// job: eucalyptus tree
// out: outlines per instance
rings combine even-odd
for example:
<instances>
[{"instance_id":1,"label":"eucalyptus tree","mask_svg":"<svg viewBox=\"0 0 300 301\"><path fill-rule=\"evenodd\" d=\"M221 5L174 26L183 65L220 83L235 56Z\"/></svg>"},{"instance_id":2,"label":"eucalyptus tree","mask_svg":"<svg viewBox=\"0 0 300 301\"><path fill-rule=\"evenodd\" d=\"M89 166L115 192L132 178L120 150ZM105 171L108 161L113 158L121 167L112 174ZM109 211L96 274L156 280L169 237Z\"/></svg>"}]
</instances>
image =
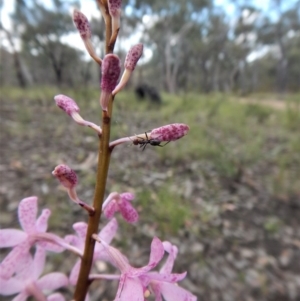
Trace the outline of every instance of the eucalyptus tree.
<instances>
[{"instance_id":1,"label":"eucalyptus tree","mask_svg":"<svg viewBox=\"0 0 300 301\"><path fill-rule=\"evenodd\" d=\"M144 24L143 41L147 47L151 49L153 54L152 60L149 64L149 71L147 75L152 79L154 84L158 86L162 85L168 92L175 93L180 88L189 86L189 74L196 71L194 77L199 76L199 70L193 70L196 52L193 44L198 42L201 36L202 17L206 10L211 4L211 0L205 0L181 1L177 0L167 1L152 1L136 0L132 14L137 17L143 17ZM159 60L162 64L156 64Z\"/></svg>"},{"instance_id":2,"label":"eucalyptus tree","mask_svg":"<svg viewBox=\"0 0 300 301\"><path fill-rule=\"evenodd\" d=\"M72 59L74 64L78 63L80 58L76 50L67 45L64 39L70 33L75 30L74 26L70 17L69 10L71 5L79 4L76 2L69 2L58 0L54 0L47 6L35 0L30 2L22 0L17 0L13 17L18 25L19 31L21 32L22 46L23 51L38 59L43 58L47 60L49 68L51 68L55 78L56 83L59 85L63 82L65 71L69 61Z\"/></svg>"},{"instance_id":3,"label":"eucalyptus tree","mask_svg":"<svg viewBox=\"0 0 300 301\"><path fill-rule=\"evenodd\" d=\"M293 44L292 40L297 40L300 35L300 1L292 1L288 3L280 0L271 1L270 13L264 18L260 25L259 31L259 39L262 44L269 46L274 58L277 61L276 66L276 87L279 92L284 92L287 88L290 70L294 66L291 64L293 60L292 57L290 62L289 57L290 48ZM293 59L296 55L292 55Z\"/></svg>"}]
</instances>

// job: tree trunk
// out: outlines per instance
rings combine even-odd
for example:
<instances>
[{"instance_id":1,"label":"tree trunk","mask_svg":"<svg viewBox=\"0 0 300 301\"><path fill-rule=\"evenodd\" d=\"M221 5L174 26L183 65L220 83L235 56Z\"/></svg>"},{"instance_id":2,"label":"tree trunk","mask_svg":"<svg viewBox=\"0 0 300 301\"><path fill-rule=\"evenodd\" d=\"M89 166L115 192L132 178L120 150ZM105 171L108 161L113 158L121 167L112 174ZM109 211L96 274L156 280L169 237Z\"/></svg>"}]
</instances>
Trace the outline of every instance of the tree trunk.
<instances>
[{"instance_id":1,"label":"tree trunk","mask_svg":"<svg viewBox=\"0 0 300 301\"><path fill-rule=\"evenodd\" d=\"M15 67L16 76L20 87L24 89L26 88L27 84L25 77L22 71L21 62L19 54L19 52L17 51L11 35L9 31L7 30L2 26L3 31L5 32L8 40L11 46L13 53L14 69Z\"/></svg>"}]
</instances>

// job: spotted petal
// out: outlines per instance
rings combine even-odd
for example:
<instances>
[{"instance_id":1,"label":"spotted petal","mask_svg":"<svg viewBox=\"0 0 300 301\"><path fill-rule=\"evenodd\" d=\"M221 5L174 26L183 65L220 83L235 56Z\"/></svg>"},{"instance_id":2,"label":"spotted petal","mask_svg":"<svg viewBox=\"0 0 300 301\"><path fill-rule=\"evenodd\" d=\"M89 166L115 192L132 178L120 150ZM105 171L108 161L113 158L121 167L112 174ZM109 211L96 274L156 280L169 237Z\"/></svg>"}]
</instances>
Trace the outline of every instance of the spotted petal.
<instances>
[{"instance_id":1,"label":"spotted petal","mask_svg":"<svg viewBox=\"0 0 300 301\"><path fill-rule=\"evenodd\" d=\"M44 209L39 217L36 221L35 224L35 228L37 232L46 232L48 225L48 220L51 214L51 211L48 209Z\"/></svg>"},{"instance_id":2,"label":"spotted petal","mask_svg":"<svg viewBox=\"0 0 300 301\"><path fill-rule=\"evenodd\" d=\"M13 274L16 270L21 258L27 255L31 246L27 239L24 242L20 244L13 248L9 254L5 257L0 266L0 277L3 279L8 280Z\"/></svg>"},{"instance_id":3,"label":"spotted petal","mask_svg":"<svg viewBox=\"0 0 300 301\"><path fill-rule=\"evenodd\" d=\"M24 231L28 233L31 233L35 231L35 224L37 213L38 208L37 205L37 197L33 196L34 197L29 197L21 200L21 201L18 208L18 214L20 223Z\"/></svg>"}]
</instances>

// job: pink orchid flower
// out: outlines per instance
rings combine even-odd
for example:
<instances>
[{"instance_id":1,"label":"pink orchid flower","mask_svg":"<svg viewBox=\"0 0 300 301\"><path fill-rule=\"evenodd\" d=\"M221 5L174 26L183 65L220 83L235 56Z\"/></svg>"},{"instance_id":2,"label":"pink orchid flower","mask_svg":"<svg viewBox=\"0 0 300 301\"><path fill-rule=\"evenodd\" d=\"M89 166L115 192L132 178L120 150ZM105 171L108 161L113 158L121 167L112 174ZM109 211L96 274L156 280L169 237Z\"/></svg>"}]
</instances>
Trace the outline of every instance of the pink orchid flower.
<instances>
[{"instance_id":1,"label":"pink orchid flower","mask_svg":"<svg viewBox=\"0 0 300 301\"><path fill-rule=\"evenodd\" d=\"M154 293L155 297L155 301L162 301L162 295L165 301L196 301L198 298L186 290L178 286L177 282L185 278L187 272L180 274L172 274L173 265L177 255L178 251L177 247L173 245L169 242L163 242L164 249L169 253L169 255L165 263L161 269L159 273L155 272L151 272L144 276L144 283L149 285L150 290Z\"/></svg>"},{"instance_id":2,"label":"pink orchid flower","mask_svg":"<svg viewBox=\"0 0 300 301\"><path fill-rule=\"evenodd\" d=\"M72 244L78 249L83 251L84 247L87 230L87 224L83 222L79 222L72 225L77 235L72 235L66 236L65 240ZM117 220L114 217L99 233L99 237L108 244L111 242L115 235L118 228ZM109 261L107 254L102 244L96 244L94 254L93 260L94 262L98 260ZM81 260L78 260L74 266L71 272L69 280L71 285L75 285L77 281L79 273L80 268Z\"/></svg>"},{"instance_id":3,"label":"pink orchid flower","mask_svg":"<svg viewBox=\"0 0 300 301\"><path fill-rule=\"evenodd\" d=\"M197 301L197 297L186 290L178 286L177 283L185 278L186 272L179 274L171 273L178 252L177 247L168 242L161 243L159 239L155 237L152 242L151 247L150 259L147 266L140 268L135 268L130 266L126 257L116 249L106 244L95 236L92 236L104 246L113 264L121 271L121 275L91 275L91 279L120 279L118 291L114 301L125 301L129 300L134 301L145 301L144 297L150 296L150 290L155 296L155 301L162 301L162 295L166 301ZM165 250L169 255L165 263L159 272L151 272L150 270L154 268L162 258Z\"/></svg>"},{"instance_id":4,"label":"pink orchid flower","mask_svg":"<svg viewBox=\"0 0 300 301\"><path fill-rule=\"evenodd\" d=\"M147 290L144 281L144 277L151 269L155 268L162 258L164 254L164 250L162 242L156 237L153 238L151 245L150 259L147 265L143 267L139 268L135 268L130 265L126 257L118 250L110 246L96 236L92 236L103 245L110 259L110 262L114 265L121 271L121 275L117 277L120 279L115 301L144 301L144 296ZM98 278L114 279L113 277L105 276L103 275Z\"/></svg>"},{"instance_id":5,"label":"pink orchid flower","mask_svg":"<svg viewBox=\"0 0 300 301\"><path fill-rule=\"evenodd\" d=\"M37 246L34 258L28 253L24 257L19 260L15 276L7 280L1 280L0 290L0 294L7 296L19 293L12 301L25 301L28 297L33 296L37 300L42 301L46 300L53 301L61 301L65 299L59 294L54 294L46 298L42 291L52 291L61 287L68 285L68 279L64 274L56 272L47 274L40 277L44 269L46 253L45 248Z\"/></svg>"},{"instance_id":6,"label":"pink orchid flower","mask_svg":"<svg viewBox=\"0 0 300 301\"><path fill-rule=\"evenodd\" d=\"M65 248L63 240L57 236L51 233L46 233L48 219L51 213L50 209L44 209L39 217L36 218L38 208L37 205L37 197L33 196L21 200L18 209L18 216L20 224L24 231L13 229L4 229L0 230L0 248L14 247L8 255L4 259L0 265L0 278L7 280L13 275L22 257L27 257L29 253L30 248L36 243L46 249L55 252L62 252Z\"/></svg>"},{"instance_id":7,"label":"pink orchid flower","mask_svg":"<svg viewBox=\"0 0 300 301\"><path fill-rule=\"evenodd\" d=\"M119 211L125 220L130 223L133 223L137 222L139 217L137 212L135 208L131 205L131 201L135 198L133 194L128 192L120 194L116 192L111 192L107 198L104 202L102 208L104 214L107 218L111 218L113 217L115 213Z\"/></svg>"}]
</instances>

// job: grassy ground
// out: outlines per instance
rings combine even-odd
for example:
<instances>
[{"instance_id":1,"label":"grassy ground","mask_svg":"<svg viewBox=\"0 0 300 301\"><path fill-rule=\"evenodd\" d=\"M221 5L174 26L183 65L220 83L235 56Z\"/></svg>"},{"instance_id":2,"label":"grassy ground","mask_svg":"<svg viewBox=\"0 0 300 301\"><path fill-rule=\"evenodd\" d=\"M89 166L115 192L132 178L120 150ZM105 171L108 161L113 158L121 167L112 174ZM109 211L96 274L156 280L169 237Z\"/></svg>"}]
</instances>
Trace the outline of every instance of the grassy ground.
<instances>
[{"instance_id":1,"label":"grassy ground","mask_svg":"<svg viewBox=\"0 0 300 301\"><path fill-rule=\"evenodd\" d=\"M117 95L114 108L112 139L142 133L156 127L174 122L187 123L191 130L186 137L163 148L148 146L144 152L130 143L116 148L113 154L106 193L132 191L136 194L135 204L140 213L140 222L135 226L129 226L120 221L120 233L114 244L122 247L132 263L138 266L147 262L149 244L154 234L178 245L180 250L175 270L179 272L188 270L188 278L182 285L194 292L202 300L208 301L247 300L300 300L300 101L300 95L291 95L280 101L280 109L270 103L270 96L255 95L241 101L235 97L217 94L211 95L163 95L163 103L158 105L136 100L134 94L128 92ZM71 119L55 106L52 96L61 93L71 96L78 102L83 117L96 123L99 119L98 91L84 89L76 91L58 90L44 87L25 91L14 89L3 89L1 94L1 164L0 219L2 227L19 227L16 217L16 211L19 200L25 196L38 195L40 200L40 208L49 207L53 213L50 219L50 230L63 235L71 233L72 223L86 219L81 210L73 205L50 173L58 163L65 163L77 170L80 180L78 191L80 197L88 202L92 199L96 163L97 137L88 129L76 126ZM114 291L105 282L94 288L111 301ZM67 270L75 259L55 256L53 265L61 265L63 260Z\"/></svg>"}]
</instances>

